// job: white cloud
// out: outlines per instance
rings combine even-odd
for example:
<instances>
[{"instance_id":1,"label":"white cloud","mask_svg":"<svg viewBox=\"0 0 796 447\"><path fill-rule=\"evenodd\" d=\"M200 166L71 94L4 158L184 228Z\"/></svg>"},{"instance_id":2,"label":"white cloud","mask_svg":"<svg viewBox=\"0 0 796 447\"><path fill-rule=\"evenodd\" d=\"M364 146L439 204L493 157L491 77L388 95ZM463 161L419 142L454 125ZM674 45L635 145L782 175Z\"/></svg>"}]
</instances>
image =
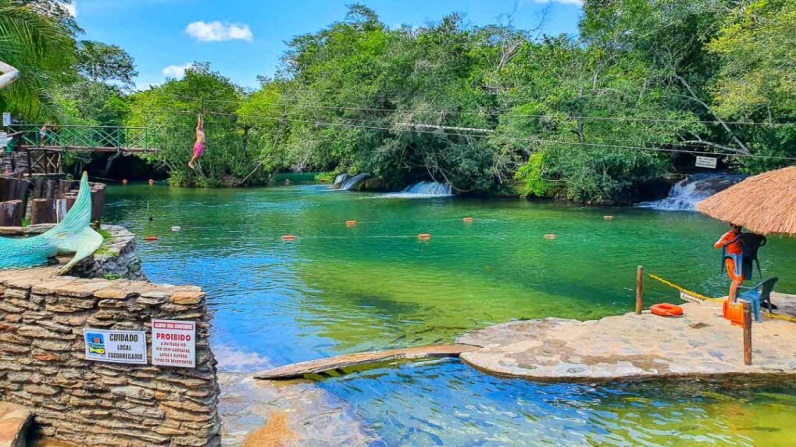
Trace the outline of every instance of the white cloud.
<instances>
[{"instance_id":1,"label":"white cloud","mask_svg":"<svg viewBox=\"0 0 796 447\"><path fill-rule=\"evenodd\" d=\"M199 41L205 42L218 41L241 40L249 42L253 41L253 35L248 25L244 24L232 24L216 21L210 22L198 21L188 24L185 31L189 35Z\"/></svg>"},{"instance_id":2,"label":"white cloud","mask_svg":"<svg viewBox=\"0 0 796 447\"><path fill-rule=\"evenodd\" d=\"M73 17L76 17L77 15L76 2L74 1L73 0L71 4L62 4L63 8Z\"/></svg>"},{"instance_id":3,"label":"white cloud","mask_svg":"<svg viewBox=\"0 0 796 447\"><path fill-rule=\"evenodd\" d=\"M584 2L584 0L535 0L536 3L543 4L553 3L568 4L582 6Z\"/></svg>"},{"instance_id":4,"label":"white cloud","mask_svg":"<svg viewBox=\"0 0 796 447\"><path fill-rule=\"evenodd\" d=\"M192 67L193 65L192 63L188 63L183 65L170 65L162 69L162 75L173 78L180 78L184 76L185 72L188 68Z\"/></svg>"}]
</instances>

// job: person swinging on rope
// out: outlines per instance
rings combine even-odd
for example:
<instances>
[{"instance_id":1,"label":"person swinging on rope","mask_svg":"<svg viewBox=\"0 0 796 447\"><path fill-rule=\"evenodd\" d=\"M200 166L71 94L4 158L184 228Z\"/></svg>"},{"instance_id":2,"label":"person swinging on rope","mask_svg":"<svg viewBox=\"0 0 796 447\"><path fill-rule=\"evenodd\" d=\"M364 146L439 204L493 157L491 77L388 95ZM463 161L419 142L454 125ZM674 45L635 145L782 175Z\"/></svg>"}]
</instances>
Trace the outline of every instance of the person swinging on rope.
<instances>
[{"instance_id":1,"label":"person swinging on rope","mask_svg":"<svg viewBox=\"0 0 796 447\"><path fill-rule=\"evenodd\" d=\"M194 145L193 152L193 156L189 162L188 165L191 169L195 169L195 162L203 155L205 148L205 143L206 139L205 134L203 127L203 119L201 113L200 113L197 120L196 135L196 141Z\"/></svg>"}]
</instances>

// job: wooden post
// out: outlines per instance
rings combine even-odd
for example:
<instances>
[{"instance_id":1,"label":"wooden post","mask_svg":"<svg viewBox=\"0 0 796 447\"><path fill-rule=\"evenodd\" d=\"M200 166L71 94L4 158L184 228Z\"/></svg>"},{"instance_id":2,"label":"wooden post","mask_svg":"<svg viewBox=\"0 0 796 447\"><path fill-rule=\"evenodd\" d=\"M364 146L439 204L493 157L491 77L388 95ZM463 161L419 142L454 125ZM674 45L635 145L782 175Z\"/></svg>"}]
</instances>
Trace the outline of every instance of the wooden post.
<instances>
[{"instance_id":1,"label":"wooden post","mask_svg":"<svg viewBox=\"0 0 796 447\"><path fill-rule=\"evenodd\" d=\"M66 205L65 206L67 212L70 210L76 201L77 197L76 194L69 193L64 196L64 197Z\"/></svg>"},{"instance_id":2,"label":"wooden post","mask_svg":"<svg viewBox=\"0 0 796 447\"><path fill-rule=\"evenodd\" d=\"M751 304L747 301L743 301L743 339L744 347L743 345L744 363L746 365L752 365L752 325Z\"/></svg>"},{"instance_id":3,"label":"wooden post","mask_svg":"<svg viewBox=\"0 0 796 447\"><path fill-rule=\"evenodd\" d=\"M0 203L0 226L14 226L18 227L22 225L22 221L24 216L24 211L23 202L20 200L13 200Z\"/></svg>"},{"instance_id":4,"label":"wooden post","mask_svg":"<svg viewBox=\"0 0 796 447\"><path fill-rule=\"evenodd\" d=\"M55 204L53 199L39 198L41 199L34 199L32 202L30 220L31 224L55 223L56 221Z\"/></svg>"},{"instance_id":5,"label":"wooden post","mask_svg":"<svg viewBox=\"0 0 796 447\"><path fill-rule=\"evenodd\" d=\"M636 289L636 303L635 312L638 316L642 313L643 303L643 266L637 266Z\"/></svg>"},{"instance_id":6,"label":"wooden post","mask_svg":"<svg viewBox=\"0 0 796 447\"><path fill-rule=\"evenodd\" d=\"M66 215L67 211L67 203L66 199L55 199L56 217L56 223L60 223Z\"/></svg>"}]
</instances>

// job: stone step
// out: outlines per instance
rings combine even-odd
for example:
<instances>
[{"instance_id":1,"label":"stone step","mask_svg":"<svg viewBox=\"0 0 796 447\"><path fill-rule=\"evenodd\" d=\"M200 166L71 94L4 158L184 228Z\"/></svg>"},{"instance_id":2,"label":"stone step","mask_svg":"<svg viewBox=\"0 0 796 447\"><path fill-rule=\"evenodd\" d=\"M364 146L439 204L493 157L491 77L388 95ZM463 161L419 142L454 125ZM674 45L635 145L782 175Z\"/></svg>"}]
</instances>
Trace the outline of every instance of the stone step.
<instances>
[{"instance_id":1,"label":"stone step","mask_svg":"<svg viewBox=\"0 0 796 447\"><path fill-rule=\"evenodd\" d=\"M26 432L32 420L32 413L26 408L16 404L0 401L0 447L26 447Z\"/></svg>"}]
</instances>

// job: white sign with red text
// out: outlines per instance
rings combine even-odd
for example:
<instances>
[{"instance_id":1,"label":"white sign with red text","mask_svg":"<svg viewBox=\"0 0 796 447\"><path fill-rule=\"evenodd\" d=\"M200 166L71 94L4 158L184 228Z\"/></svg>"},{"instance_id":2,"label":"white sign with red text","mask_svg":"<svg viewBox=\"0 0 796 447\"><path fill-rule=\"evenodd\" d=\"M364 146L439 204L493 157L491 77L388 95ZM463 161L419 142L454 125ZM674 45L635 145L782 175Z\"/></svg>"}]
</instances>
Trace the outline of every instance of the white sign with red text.
<instances>
[{"instance_id":1,"label":"white sign with red text","mask_svg":"<svg viewBox=\"0 0 796 447\"><path fill-rule=\"evenodd\" d=\"M152 319L152 361L154 365L192 368L196 368L196 351L195 347L196 329L196 323L192 321L162 320Z\"/></svg>"}]
</instances>

